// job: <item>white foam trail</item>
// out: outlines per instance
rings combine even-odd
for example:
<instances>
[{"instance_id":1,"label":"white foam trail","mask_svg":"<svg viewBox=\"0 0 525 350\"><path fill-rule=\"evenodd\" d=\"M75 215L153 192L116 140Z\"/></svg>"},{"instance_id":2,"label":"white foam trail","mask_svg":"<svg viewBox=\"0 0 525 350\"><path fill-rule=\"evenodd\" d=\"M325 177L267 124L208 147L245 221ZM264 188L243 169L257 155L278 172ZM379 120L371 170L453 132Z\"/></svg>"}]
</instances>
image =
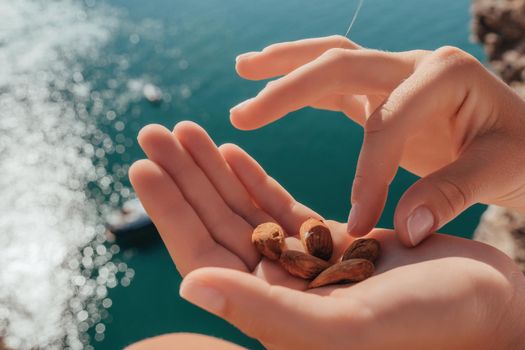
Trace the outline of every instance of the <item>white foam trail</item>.
<instances>
[{"instance_id":1,"label":"white foam trail","mask_svg":"<svg viewBox=\"0 0 525 350\"><path fill-rule=\"evenodd\" d=\"M84 81L80 62L90 57L95 58L118 24L116 17L107 8L93 7L94 1L85 1L88 5L72 0L0 0L0 336L9 347L15 349L45 348L54 349L76 349L89 348L84 332L103 318L91 301L94 296L107 307L112 303L106 298L107 288L116 285L115 275L120 267L110 261L112 253L103 246L91 245L81 254L77 250L104 233L95 202L86 196L86 185L107 175L94 164L96 149L85 140L100 134L85 109L92 91L89 82ZM96 266L100 267L97 279L91 277Z\"/></svg>"}]
</instances>

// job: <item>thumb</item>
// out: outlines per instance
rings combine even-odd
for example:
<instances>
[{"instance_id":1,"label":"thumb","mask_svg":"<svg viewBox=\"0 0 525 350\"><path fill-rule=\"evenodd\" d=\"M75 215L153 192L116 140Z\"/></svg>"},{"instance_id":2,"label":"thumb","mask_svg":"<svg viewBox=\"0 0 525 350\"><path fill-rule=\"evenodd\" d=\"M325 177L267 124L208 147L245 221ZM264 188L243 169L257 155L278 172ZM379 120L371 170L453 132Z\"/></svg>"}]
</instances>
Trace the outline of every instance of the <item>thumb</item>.
<instances>
[{"instance_id":1,"label":"thumb","mask_svg":"<svg viewBox=\"0 0 525 350\"><path fill-rule=\"evenodd\" d=\"M435 172L419 180L404 193L397 206L394 216L395 229L401 242L407 246L416 246L433 232L437 230L453 219L470 206L496 195L498 178L501 177L498 171L498 160L480 147L468 150L455 161ZM497 166L486 166L492 164Z\"/></svg>"},{"instance_id":2,"label":"thumb","mask_svg":"<svg viewBox=\"0 0 525 350\"><path fill-rule=\"evenodd\" d=\"M316 320L313 314L316 309L324 310L320 304L324 302L322 297L279 286L273 286L253 275L234 270L222 268L202 268L189 273L181 284L180 291L181 297L198 306L228 321L248 335L257 339L267 345L278 348L315 348L315 344L308 343L302 344L305 332L315 331L314 324Z\"/></svg>"}]
</instances>

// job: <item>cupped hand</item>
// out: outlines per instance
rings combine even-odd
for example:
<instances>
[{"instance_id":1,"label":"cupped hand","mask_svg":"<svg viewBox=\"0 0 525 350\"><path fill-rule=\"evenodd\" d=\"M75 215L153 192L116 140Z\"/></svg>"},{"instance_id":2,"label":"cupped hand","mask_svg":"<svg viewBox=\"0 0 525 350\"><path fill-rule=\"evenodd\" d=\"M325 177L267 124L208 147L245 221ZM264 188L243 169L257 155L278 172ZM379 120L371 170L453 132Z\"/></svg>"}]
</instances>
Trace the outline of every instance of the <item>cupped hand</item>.
<instances>
[{"instance_id":1,"label":"cupped hand","mask_svg":"<svg viewBox=\"0 0 525 350\"><path fill-rule=\"evenodd\" d=\"M496 349L517 349L523 340L523 321L525 282L522 274L507 257L486 245L444 235L435 235L416 248L409 249L400 244L389 230L375 230L370 234L382 243L383 254L372 277L356 285L340 285L307 290L305 281L290 276L275 263L261 258L251 243L251 231L259 222L274 221L282 225L290 236L296 233L302 221L318 214L297 202L248 155L237 146L229 144L217 148L205 131L194 123L182 122L171 132L156 124L141 130L139 141L149 159L136 162L130 169L130 178L139 197L158 229L178 269L185 278L181 287L181 295L191 302L227 320L249 335L259 340L269 349ZM334 262L353 239L346 232L344 224L328 221L333 234L335 247ZM290 237L286 240L290 247L299 246L297 238Z\"/></svg>"},{"instance_id":2,"label":"cupped hand","mask_svg":"<svg viewBox=\"0 0 525 350\"><path fill-rule=\"evenodd\" d=\"M307 106L343 112L364 127L365 133L352 190L352 207L348 222L348 231L357 236L368 233L376 224L383 210L390 184L400 166L421 177L403 196L397 206L394 220L396 231L404 245L415 245L475 203L495 204L525 210L525 102L472 56L454 47L444 47L434 51L385 52L361 48L344 37L334 36L273 45L260 52L253 52L239 56L237 60L237 71L243 78L255 80L282 77L269 83L257 96L231 109L231 122L240 129L255 129L272 122L291 112Z\"/></svg>"}]
</instances>

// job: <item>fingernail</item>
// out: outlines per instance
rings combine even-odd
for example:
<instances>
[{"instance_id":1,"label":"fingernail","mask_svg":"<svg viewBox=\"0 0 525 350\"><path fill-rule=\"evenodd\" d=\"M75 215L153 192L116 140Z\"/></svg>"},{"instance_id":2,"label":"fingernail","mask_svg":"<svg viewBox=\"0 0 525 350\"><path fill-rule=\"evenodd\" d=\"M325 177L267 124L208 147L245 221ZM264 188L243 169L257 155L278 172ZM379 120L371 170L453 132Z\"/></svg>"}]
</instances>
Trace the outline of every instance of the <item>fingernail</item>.
<instances>
[{"instance_id":1,"label":"fingernail","mask_svg":"<svg viewBox=\"0 0 525 350\"><path fill-rule=\"evenodd\" d=\"M238 55L235 60L236 60L237 63L240 59L246 58L250 56L252 56L258 53L257 51L251 51L253 52L249 52Z\"/></svg>"},{"instance_id":2,"label":"fingernail","mask_svg":"<svg viewBox=\"0 0 525 350\"><path fill-rule=\"evenodd\" d=\"M244 101L235 106L230 109L230 114L234 113L235 112L250 102L253 98Z\"/></svg>"},{"instance_id":3,"label":"fingernail","mask_svg":"<svg viewBox=\"0 0 525 350\"><path fill-rule=\"evenodd\" d=\"M415 246L421 242L430 232L434 225L434 217L431 211L427 208L423 206L420 206L413 211L410 215L407 220L407 227L409 238L413 246Z\"/></svg>"},{"instance_id":4,"label":"fingernail","mask_svg":"<svg viewBox=\"0 0 525 350\"><path fill-rule=\"evenodd\" d=\"M199 281L183 280L183 281L180 287L179 293L182 298L200 307L213 314L221 314L225 308L226 300L224 295L218 290Z\"/></svg>"},{"instance_id":5,"label":"fingernail","mask_svg":"<svg viewBox=\"0 0 525 350\"><path fill-rule=\"evenodd\" d=\"M351 234L357 225L357 218L359 210L359 206L356 204L351 207L351 209L348 218L347 232Z\"/></svg>"}]
</instances>

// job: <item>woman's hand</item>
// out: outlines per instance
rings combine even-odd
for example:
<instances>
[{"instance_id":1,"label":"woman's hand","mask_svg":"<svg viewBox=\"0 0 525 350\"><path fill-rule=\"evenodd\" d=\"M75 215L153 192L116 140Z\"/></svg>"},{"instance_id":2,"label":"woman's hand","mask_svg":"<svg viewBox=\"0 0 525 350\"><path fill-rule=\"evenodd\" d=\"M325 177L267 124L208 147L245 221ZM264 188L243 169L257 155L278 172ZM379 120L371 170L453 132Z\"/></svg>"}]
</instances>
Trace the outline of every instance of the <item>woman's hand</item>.
<instances>
[{"instance_id":1,"label":"woman's hand","mask_svg":"<svg viewBox=\"0 0 525 350\"><path fill-rule=\"evenodd\" d=\"M354 286L333 286L307 290L305 281L291 277L278 265L261 257L250 243L253 226L266 221L276 221L290 234L295 234L303 220L317 214L297 202L247 154L235 145L224 145L217 148L204 130L193 123L184 122L177 125L173 133L160 126L149 126L140 131L139 142L150 159L138 161L130 168L130 179L147 211L153 220L179 270L185 278L181 288L182 297L230 322L271 349L460 349L519 349L525 340L523 320L525 283L523 276L513 262L501 253L483 244L444 235L436 235L414 249L404 248L388 230L375 230L370 234L381 242L384 253L378 262L374 276ZM334 262L353 239L346 234L345 224L329 221L335 243ZM291 246L301 243L295 238L290 236L286 242Z\"/></svg>"},{"instance_id":2,"label":"woman's hand","mask_svg":"<svg viewBox=\"0 0 525 350\"><path fill-rule=\"evenodd\" d=\"M364 127L365 134L352 191L352 209L349 216L348 231L357 236L368 233L376 224L383 210L389 186L399 165L421 177L403 196L397 206L394 221L400 240L406 245L416 245L432 232L450 221L468 207L477 202L500 205L525 211L525 103L506 85L486 69L473 57L457 48L444 47L432 52L418 51L391 53L361 48L347 39L339 36L272 45L261 52L254 52L238 56L236 69L243 78L255 80L285 76L270 83L254 98L244 102L231 110L231 122L240 129L255 129L272 122L291 112L307 106L343 112Z\"/></svg>"}]
</instances>

